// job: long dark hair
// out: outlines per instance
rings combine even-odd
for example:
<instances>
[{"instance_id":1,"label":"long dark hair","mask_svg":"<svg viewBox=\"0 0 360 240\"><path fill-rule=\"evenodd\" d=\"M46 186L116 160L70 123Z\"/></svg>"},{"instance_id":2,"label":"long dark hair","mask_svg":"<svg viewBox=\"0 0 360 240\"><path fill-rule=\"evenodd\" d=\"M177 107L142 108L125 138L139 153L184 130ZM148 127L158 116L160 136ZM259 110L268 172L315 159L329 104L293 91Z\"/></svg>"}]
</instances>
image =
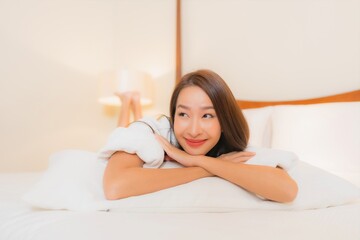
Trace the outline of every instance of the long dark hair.
<instances>
[{"instance_id":1,"label":"long dark hair","mask_svg":"<svg viewBox=\"0 0 360 240\"><path fill-rule=\"evenodd\" d=\"M183 76L180 82L178 83L173 92L170 103L170 122L173 129L174 123L177 100L180 93L184 88L191 86L196 86L201 88L209 97L213 105L221 126L222 131L221 136L218 142L206 155L208 156L217 157L222 154L234 151L243 151L247 145L249 137L249 128L240 108L237 104L236 100L227 84L225 82L219 75L212 71L208 70L197 70Z\"/></svg>"}]
</instances>

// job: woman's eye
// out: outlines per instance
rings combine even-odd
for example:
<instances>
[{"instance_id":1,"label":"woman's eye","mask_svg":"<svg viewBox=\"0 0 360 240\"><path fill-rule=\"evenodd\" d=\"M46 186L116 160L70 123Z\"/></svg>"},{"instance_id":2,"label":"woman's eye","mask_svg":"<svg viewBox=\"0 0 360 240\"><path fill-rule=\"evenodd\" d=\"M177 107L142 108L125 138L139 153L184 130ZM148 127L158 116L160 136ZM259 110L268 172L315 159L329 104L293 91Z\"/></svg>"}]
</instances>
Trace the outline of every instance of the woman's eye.
<instances>
[{"instance_id":1,"label":"woman's eye","mask_svg":"<svg viewBox=\"0 0 360 240\"><path fill-rule=\"evenodd\" d=\"M181 113L178 113L178 116L182 117L186 117L187 115L187 114L183 112L179 112Z\"/></svg>"},{"instance_id":2,"label":"woman's eye","mask_svg":"<svg viewBox=\"0 0 360 240\"><path fill-rule=\"evenodd\" d=\"M212 118L215 116L212 114L204 114L203 118Z\"/></svg>"}]
</instances>

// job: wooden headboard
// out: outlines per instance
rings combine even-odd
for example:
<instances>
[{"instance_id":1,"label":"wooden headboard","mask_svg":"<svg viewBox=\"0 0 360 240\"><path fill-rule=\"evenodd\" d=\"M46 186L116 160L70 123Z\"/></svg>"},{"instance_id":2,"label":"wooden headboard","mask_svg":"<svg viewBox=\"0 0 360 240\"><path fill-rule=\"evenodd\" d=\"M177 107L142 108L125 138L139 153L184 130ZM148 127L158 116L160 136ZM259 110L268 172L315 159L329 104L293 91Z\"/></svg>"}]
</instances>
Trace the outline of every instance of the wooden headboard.
<instances>
[{"instance_id":1,"label":"wooden headboard","mask_svg":"<svg viewBox=\"0 0 360 240\"><path fill-rule=\"evenodd\" d=\"M313 104L320 103L341 102L347 102L360 101L360 90L357 90L345 93L328 96L317 98L299 100L291 101L251 101L237 100L238 104L239 105L241 109L253 108L257 108L269 106L280 105L294 105Z\"/></svg>"},{"instance_id":2,"label":"wooden headboard","mask_svg":"<svg viewBox=\"0 0 360 240\"><path fill-rule=\"evenodd\" d=\"M241 109L256 108L278 105L293 105L314 104L319 103L342 102L347 102L360 101L360 90L356 90L354 91L348 92L334 95L316 98L299 100L285 101L255 101L237 100L238 104ZM177 84L180 80L182 75L182 58L181 23L181 0L176 0L176 50L175 57L176 67L175 65L176 74L175 78Z\"/></svg>"}]
</instances>

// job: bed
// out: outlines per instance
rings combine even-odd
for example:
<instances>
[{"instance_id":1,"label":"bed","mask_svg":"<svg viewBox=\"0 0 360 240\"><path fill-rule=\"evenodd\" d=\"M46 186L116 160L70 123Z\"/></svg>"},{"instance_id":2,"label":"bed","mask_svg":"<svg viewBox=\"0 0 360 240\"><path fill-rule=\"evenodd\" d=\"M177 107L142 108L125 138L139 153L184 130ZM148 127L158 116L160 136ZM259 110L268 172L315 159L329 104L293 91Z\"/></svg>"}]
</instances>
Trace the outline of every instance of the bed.
<instances>
[{"instance_id":1,"label":"bed","mask_svg":"<svg viewBox=\"0 0 360 240\"><path fill-rule=\"evenodd\" d=\"M218 182L205 186L199 181L195 187L181 190L176 188L145 196L145 201L140 199L104 209L54 210L35 207L23 200L24 194L37 182L44 178L45 173L40 172L0 174L0 239L38 239L158 239L321 239L360 239L360 191L359 170L360 166L359 151L354 145L359 146L360 90L335 97L325 98L328 103L316 103L319 99L297 105L292 101L290 106L283 102L279 105L262 102L260 108L243 108L251 130L250 145L295 151L302 161L319 167L305 173L310 175L308 186L314 187L301 202L294 205L281 206L261 200L255 202L246 195L234 195ZM328 135L328 130L339 125L343 126L339 132L333 131L333 141L326 140L316 148L296 148L301 140L307 147ZM216 183L221 187L214 192L204 192L204 188L216 189ZM49 195L54 195L61 191L61 186L57 186L57 190ZM59 177L71 179L71 173ZM336 151L332 150L334 141L337 145ZM323 130L317 124L322 122ZM335 154L343 154L343 159ZM311 137L305 136L311 131ZM76 199L75 193L70 198ZM80 201L79 206L86 203ZM329 151L334 157L328 156ZM239 100L239 105L245 104ZM326 158L321 160L321 154ZM49 183L50 178L45 178ZM326 119L327 124L323 124ZM336 139L341 138L340 142Z\"/></svg>"}]
</instances>

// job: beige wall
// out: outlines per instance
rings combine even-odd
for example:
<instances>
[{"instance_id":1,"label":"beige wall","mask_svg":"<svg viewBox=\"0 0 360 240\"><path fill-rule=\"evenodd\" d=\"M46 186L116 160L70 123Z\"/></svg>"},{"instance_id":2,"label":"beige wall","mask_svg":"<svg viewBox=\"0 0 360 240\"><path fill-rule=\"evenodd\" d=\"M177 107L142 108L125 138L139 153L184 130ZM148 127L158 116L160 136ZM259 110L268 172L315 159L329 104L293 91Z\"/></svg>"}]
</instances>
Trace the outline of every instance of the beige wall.
<instances>
[{"instance_id":1,"label":"beige wall","mask_svg":"<svg viewBox=\"0 0 360 240\"><path fill-rule=\"evenodd\" d=\"M147 114L166 113L174 79L174 68L175 0L53 0L49 1L35 0L0 0L0 108L1 112L0 127L0 172L41 170L46 168L48 156L53 152L69 148L97 151L116 124L116 111L109 111L97 103L99 75L108 70L119 68L140 69L153 75L156 90L154 107L147 109ZM225 78L238 98L260 100L295 99L329 94L360 88L360 0L272 0L268 1L222 0L183 0L183 36L184 72L199 68L210 68L218 72Z\"/></svg>"},{"instance_id":2,"label":"beige wall","mask_svg":"<svg viewBox=\"0 0 360 240\"><path fill-rule=\"evenodd\" d=\"M183 0L184 14L183 34L184 66L185 71L200 68L210 68L220 73L229 84L238 98L253 100L288 100L322 96L356 89L360 89L360 0L237 0Z\"/></svg>"},{"instance_id":3,"label":"beige wall","mask_svg":"<svg viewBox=\"0 0 360 240\"><path fill-rule=\"evenodd\" d=\"M129 67L149 72L153 76L155 83L169 89L173 87L174 71L172 62L174 39L173 32L175 5L172 1L162 0L111 1L91 0L54 0L50 1L32 0L13 1L9 0L0 0L0 108L1 112L0 127L0 172L41 170L46 168L49 154L62 149L72 148L96 151L103 145L109 133L116 125L116 111L111 114L97 102L99 75L111 69ZM167 107L161 99L156 99L155 105L146 111L153 113L166 111ZM161 95L166 99L168 94Z\"/></svg>"}]
</instances>

